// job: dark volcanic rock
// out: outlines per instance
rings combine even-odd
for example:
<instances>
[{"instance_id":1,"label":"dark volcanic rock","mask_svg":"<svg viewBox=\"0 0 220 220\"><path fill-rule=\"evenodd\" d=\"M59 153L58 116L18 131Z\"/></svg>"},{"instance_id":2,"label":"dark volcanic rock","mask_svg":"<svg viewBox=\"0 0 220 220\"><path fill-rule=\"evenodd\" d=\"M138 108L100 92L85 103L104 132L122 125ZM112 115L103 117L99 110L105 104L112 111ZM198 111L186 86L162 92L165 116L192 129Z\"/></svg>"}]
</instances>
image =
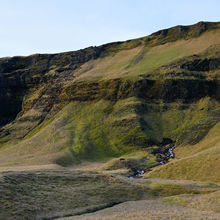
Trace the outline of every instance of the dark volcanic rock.
<instances>
[{"instance_id":1,"label":"dark volcanic rock","mask_svg":"<svg viewBox=\"0 0 220 220\"><path fill-rule=\"evenodd\" d=\"M181 68L186 69L192 71L209 71L216 70L220 69L220 58L214 58L210 59L204 58L206 59L196 59L192 61L185 63L181 65Z\"/></svg>"}]
</instances>

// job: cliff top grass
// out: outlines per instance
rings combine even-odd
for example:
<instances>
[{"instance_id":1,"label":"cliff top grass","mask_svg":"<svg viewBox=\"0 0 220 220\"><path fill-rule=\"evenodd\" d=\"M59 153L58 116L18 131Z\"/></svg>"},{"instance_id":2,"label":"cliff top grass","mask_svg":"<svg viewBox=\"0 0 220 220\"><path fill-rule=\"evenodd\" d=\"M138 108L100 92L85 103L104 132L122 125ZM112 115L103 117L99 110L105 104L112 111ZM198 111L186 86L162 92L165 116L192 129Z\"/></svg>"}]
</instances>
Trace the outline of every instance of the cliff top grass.
<instances>
[{"instance_id":1,"label":"cliff top grass","mask_svg":"<svg viewBox=\"0 0 220 220\"><path fill-rule=\"evenodd\" d=\"M91 60L84 64L77 70L75 74L75 81L90 80L111 79L115 78L119 78L134 79L139 77L143 75L152 74L152 78L157 77L158 73L162 74L169 68L169 64L176 62L181 59L189 57L196 54L197 55L203 54L203 53L208 50L216 44L216 48L220 43L219 37L220 33L219 29L208 32L206 32L200 36L195 38L183 39L178 40L174 42L168 42L164 44L154 46L144 45L142 44L130 49L119 50L117 53L110 54L102 58L99 58L95 60ZM158 70L163 67L162 71Z\"/></svg>"}]
</instances>

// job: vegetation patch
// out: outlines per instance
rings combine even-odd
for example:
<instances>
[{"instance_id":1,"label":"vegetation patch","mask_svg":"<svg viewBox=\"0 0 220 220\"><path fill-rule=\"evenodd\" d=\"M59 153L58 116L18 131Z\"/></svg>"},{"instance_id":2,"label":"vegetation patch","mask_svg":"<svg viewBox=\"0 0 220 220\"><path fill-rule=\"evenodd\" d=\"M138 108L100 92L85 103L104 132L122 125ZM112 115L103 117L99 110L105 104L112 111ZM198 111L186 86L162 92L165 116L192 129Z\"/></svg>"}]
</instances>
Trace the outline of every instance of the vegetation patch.
<instances>
[{"instance_id":1,"label":"vegetation patch","mask_svg":"<svg viewBox=\"0 0 220 220\"><path fill-rule=\"evenodd\" d=\"M0 191L1 195L0 200L0 219L50 219L56 217L61 217L71 215L75 215L78 213L88 212L89 207L99 209L103 208L103 205L108 204L120 203L125 201L141 199L144 194L142 187L135 187L128 185L109 177L94 173L86 173L62 171L52 171L50 172L35 172L37 173L30 172L3 174L0 180Z\"/></svg>"}]
</instances>

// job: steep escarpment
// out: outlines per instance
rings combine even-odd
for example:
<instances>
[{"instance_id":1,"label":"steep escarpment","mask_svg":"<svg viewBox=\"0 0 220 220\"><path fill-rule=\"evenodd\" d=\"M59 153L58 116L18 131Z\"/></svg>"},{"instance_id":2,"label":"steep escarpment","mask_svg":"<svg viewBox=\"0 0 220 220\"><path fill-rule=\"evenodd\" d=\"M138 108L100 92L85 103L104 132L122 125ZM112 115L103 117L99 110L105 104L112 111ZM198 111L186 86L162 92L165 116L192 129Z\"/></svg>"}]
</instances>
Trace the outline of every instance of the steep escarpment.
<instances>
[{"instance_id":1,"label":"steep escarpment","mask_svg":"<svg viewBox=\"0 0 220 220\"><path fill-rule=\"evenodd\" d=\"M30 93L25 96L20 95L21 101L24 109L19 109L19 114L13 123L6 126L8 135L19 139L24 137L44 120L49 119L60 110L68 103L77 101L80 102L97 102L101 100L111 101L113 104L133 97L134 99L142 100L143 106L147 104L153 104L158 105L162 103L168 104L173 103L180 103L183 105L189 105L207 97L218 103L220 98L220 88L218 80L184 79L170 79L160 80L144 79L136 81L116 79L112 80L108 80L96 82L75 82L66 84L66 81L59 80L58 82L54 80L53 83L47 83L45 87L41 87ZM14 102L12 98L13 105L22 107L21 104ZM19 124L18 133L14 127ZM137 111L145 112L144 107ZM6 111L8 106L5 105ZM22 133L20 130L22 127ZM2 133L4 135L4 129Z\"/></svg>"},{"instance_id":2,"label":"steep escarpment","mask_svg":"<svg viewBox=\"0 0 220 220\"><path fill-rule=\"evenodd\" d=\"M67 87L63 90L62 99L77 101L84 101L105 99L110 100L115 100L115 101L133 96L138 98L142 98L146 100L153 101L161 100L165 102L174 102L181 99L185 103L190 103L204 97L208 96L214 99L219 100L220 96L219 94L220 85L218 80L204 80L196 79L198 80L182 79L173 79L157 80L145 79L139 80L135 82L128 80L124 80L117 79L113 80L104 81L96 82L92 82L84 83L86 82L75 83Z\"/></svg>"},{"instance_id":3,"label":"steep escarpment","mask_svg":"<svg viewBox=\"0 0 220 220\"><path fill-rule=\"evenodd\" d=\"M160 48L161 53L157 50L153 52L157 46L168 44L171 42L180 42L184 39L186 42L186 50L187 48L187 39L195 39L194 45L199 44L201 48L200 40L196 40L206 32L215 36L219 29L219 23L201 22L191 26L179 26L172 28L159 31L149 36L143 38L122 42L111 43L97 47L92 47L77 51L57 54L38 54L26 57L0 58L0 100L2 104L0 121L0 125L3 125L10 121L12 121L21 110L25 95L31 94L40 87L51 87L55 84L54 88L58 90L60 81L70 81L76 78L85 81L91 78L88 73L94 70L92 78L99 73L103 73L97 78L108 78L108 73L111 67L116 74L113 78L119 78L135 74L146 76L142 71L152 70L152 64L156 68L169 62L164 56L168 57L172 61L174 57L181 55L188 55L177 45L170 47L174 49L170 51L165 48ZM188 70L180 73L176 68L172 71L167 72L171 67L162 70L165 72L165 77L175 77L179 76L188 77L200 77L205 78L204 74L199 73L203 71L219 70L219 53L218 46L220 42L214 38L212 42L204 44L204 51L211 47L212 51L204 58L190 59L179 65L181 69ZM148 77L156 77L161 70L157 70L151 74L147 73ZM103 61L109 65L100 68L99 63ZM116 57L112 64L107 61L112 59L112 56ZM161 64L155 63L155 59L161 60ZM214 58L206 57L215 54ZM124 64L125 73L121 68ZM191 53L196 52L195 48ZM130 56L131 51L133 55ZM49 93L45 91L42 93ZM150 66L148 63L150 60Z\"/></svg>"},{"instance_id":4,"label":"steep escarpment","mask_svg":"<svg viewBox=\"0 0 220 220\"><path fill-rule=\"evenodd\" d=\"M102 160L141 150L149 161L147 168L159 165L161 156L166 150L165 140L169 140L177 146L189 144L194 145L201 141L207 134L220 120L220 81L219 77L220 41L219 23L206 23L202 22L192 26L179 26L158 32L146 37L129 41L112 43L96 47L92 47L77 51L57 54L38 54L26 57L0 58L0 101L2 106L0 110L0 162L5 165L47 163L55 162L65 166L80 162L82 160Z\"/></svg>"},{"instance_id":5,"label":"steep escarpment","mask_svg":"<svg viewBox=\"0 0 220 220\"><path fill-rule=\"evenodd\" d=\"M0 86L1 90L0 93L0 97L1 104L4 108L1 108L1 119L0 124L4 124L14 119L17 114L21 111L22 107L22 103L26 94L31 93L37 89L41 86L47 84L51 85L59 76L60 72L62 72L62 78L69 76L69 72L77 68L81 65L89 60L98 57L100 52L99 49L95 47L91 47L84 50L80 50L75 52L69 52L61 54L38 54L26 57L20 57L4 58L0 59Z\"/></svg>"}]
</instances>

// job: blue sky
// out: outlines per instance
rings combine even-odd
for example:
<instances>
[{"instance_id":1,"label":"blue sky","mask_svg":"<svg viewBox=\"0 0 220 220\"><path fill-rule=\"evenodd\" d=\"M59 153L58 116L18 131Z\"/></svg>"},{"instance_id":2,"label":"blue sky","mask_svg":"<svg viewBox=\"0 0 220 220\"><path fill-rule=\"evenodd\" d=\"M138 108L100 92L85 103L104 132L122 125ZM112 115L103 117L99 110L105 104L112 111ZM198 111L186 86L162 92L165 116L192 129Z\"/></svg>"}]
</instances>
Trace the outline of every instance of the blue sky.
<instances>
[{"instance_id":1,"label":"blue sky","mask_svg":"<svg viewBox=\"0 0 220 220\"><path fill-rule=\"evenodd\" d=\"M27 55L35 53L52 53L75 50L91 46L99 45L110 42L130 39L144 36L161 29L166 28L180 24L185 25L196 23L199 21L220 21L220 0L115 0L0 0L0 57L19 55Z\"/></svg>"}]
</instances>

